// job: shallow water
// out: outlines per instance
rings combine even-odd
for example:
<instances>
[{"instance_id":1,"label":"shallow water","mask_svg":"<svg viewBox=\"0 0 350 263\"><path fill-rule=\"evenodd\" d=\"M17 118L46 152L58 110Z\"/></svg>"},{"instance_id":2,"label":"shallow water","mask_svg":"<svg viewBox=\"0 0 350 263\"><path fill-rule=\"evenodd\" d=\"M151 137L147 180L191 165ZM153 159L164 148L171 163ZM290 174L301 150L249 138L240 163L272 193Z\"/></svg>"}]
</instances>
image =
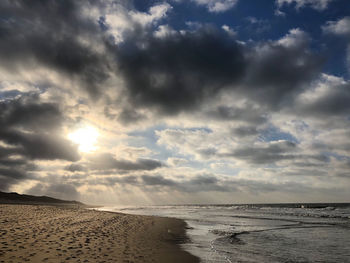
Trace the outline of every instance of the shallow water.
<instances>
[{"instance_id":1,"label":"shallow water","mask_svg":"<svg viewBox=\"0 0 350 263\"><path fill-rule=\"evenodd\" d=\"M187 232L190 238L190 242L183 245L186 250L201 258L203 262L350 262L350 204L307 204L303 205L297 204L262 205L201 205L167 206L125 207L105 207L100 210L116 211L133 214L174 217L184 219L188 224L189 228Z\"/></svg>"}]
</instances>

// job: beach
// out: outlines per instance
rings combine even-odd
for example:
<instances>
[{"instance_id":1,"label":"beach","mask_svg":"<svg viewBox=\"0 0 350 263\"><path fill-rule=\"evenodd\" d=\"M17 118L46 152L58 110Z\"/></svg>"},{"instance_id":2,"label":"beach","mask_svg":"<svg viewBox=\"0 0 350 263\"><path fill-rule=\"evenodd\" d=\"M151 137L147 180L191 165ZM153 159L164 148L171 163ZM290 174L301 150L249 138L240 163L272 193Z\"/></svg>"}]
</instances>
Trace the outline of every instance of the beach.
<instances>
[{"instance_id":1,"label":"beach","mask_svg":"<svg viewBox=\"0 0 350 263\"><path fill-rule=\"evenodd\" d=\"M2 204L0 208L0 262L8 263L23 262L183 262L200 262L196 257L181 249L180 245L186 238L186 223L182 220L173 218L132 215L91 210L76 206L71 207L36 205L14 205Z\"/></svg>"}]
</instances>

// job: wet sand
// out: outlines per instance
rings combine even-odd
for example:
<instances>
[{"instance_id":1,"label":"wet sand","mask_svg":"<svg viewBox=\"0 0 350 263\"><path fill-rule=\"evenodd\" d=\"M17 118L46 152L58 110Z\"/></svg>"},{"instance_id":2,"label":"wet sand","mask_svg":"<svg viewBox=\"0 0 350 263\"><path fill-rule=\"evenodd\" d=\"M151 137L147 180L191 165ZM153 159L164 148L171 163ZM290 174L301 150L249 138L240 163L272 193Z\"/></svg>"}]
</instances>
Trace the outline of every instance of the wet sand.
<instances>
[{"instance_id":1,"label":"wet sand","mask_svg":"<svg viewBox=\"0 0 350 263\"><path fill-rule=\"evenodd\" d=\"M130 215L89 210L79 207L74 208L37 205L0 205L0 262L8 263L27 262L136 262L200 262L197 258L181 249L179 243L185 239L185 222L177 219L157 217Z\"/></svg>"}]
</instances>

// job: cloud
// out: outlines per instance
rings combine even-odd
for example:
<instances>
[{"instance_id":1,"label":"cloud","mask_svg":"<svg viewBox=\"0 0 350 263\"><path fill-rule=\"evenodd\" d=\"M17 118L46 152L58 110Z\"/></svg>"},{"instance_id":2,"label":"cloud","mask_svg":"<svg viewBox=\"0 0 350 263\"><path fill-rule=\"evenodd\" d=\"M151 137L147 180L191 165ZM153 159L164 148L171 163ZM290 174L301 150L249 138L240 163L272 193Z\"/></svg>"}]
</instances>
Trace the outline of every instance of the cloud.
<instances>
[{"instance_id":1,"label":"cloud","mask_svg":"<svg viewBox=\"0 0 350 263\"><path fill-rule=\"evenodd\" d=\"M292 29L283 37L277 41L277 44L281 45L281 46L289 48L298 48L307 46L310 40L308 34L298 28L293 28L295 29Z\"/></svg>"},{"instance_id":2,"label":"cloud","mask_svg":"<svg viewBox=\"0 0 350 263\"><path fill-rule=\"evenodd\" d=\"M118 116L118 120L125 125L134 124L146 118L146 116L133 109L126 107L125 106Z\"/></svg>"},{"instance_id":3,"label":"cloud","mask_svg":"<svg viewBox=\"0 0 350 263\"><path fill-rule=\"evenodd\" d=\"M107 2L107 4L102 8L98 8L96 12L96 16L99 17L99 22L103 30L109 35L108 40L113 46L120 43L124 41L125 35L132 33L140 34L144 34L143 30L147 30L156 26L164 19L168 16L172 9L171 5L167 3L159 3L151 6L147 12L141 12L133 8L131 1L125 1L126 3ZM159 25L160 31L163 27L163 25Z\"/></svg>"},{"instance_id":4,"label":"cloud","mask_svg":"<svg viewBox=\"0 0 350 263\"><path fill-rule=\"evenodd\" d=\"M340 117L346 118L350 112L350 83L341 78L325 74L323 74L321 78L313 84L312 88L298 95L294 105L294 111L302 114L321 118Z\"/></svg>"},{"instance_id":5,"label":"cloud","mask_svg":"<svg viewBox=\"0 0 350 263\"><path fill-rule=\"evenodd\" d=\"M38 95L23 95L16 99L4 100L0 102L0 142L2 146L0 148L0 176L5 189L11 185L20 181L31 177L30 173L35 167L34 160L58 160L77 161L80 157L75 146L61 135L61 126L64 118L60 110L59 106L55 103L42 102Z\"/></svg>"},{"instance_id":6,"label":"cloud","mask_svg":"<svg viewBox=\"0 0 350 263\"><path fill-rule=\"evenodd\" d=\"M347 16L336 21L329 21L325 24L327 25L322 26L322 29L324 33L350 37L350 17Z\"/></svg>"},{"instance_id":7,"label":"cloud","mask_svg":"<svg viewBox=\"0 0 350 263\"><path fill-rule=\"evenodd\" d=\"M158 4L151 7L150 8L148 13L139 12L135 11L130 11L130 15L133 21L134 21L142 25L148 25L156 22L161 19L165 17L167 13L168 12L172 9L171 5L167 3L161 3L163 4Z\"/></svg>"},{"instance_id":8,"label":"cloud","mask_svg":"<svg viewBox=\"0 0 350 263\"><path fill-rule=\"evenodd\" d=\"M127 93L132 104L137 107L144 106L154 108L165 114L174 114L183 110L196 108L206 98L214 95L227 85L234 85L244 75L245 63L242 52L241 47L229 38L213 28L204 28L199 31L173 35L163 38L156 38L151 35L141 41L145 44L138 46L138 36L132 36L119 46L117 53L117 59L119 66L119 70L127 85Z\"/></svg>"},{"instance_id":9,"label":"cloud","mask_svg":"<svg viewBox=\"0 0 350 263\"><path fill-rule=\"evenodd\" d=\"M271 30L271 25L268 19L259 19L255 17L251 16L248 16L245 20L246 23L244 24L248 24L244 27L244 30L248 30L250 32L256 32L257 34L261 34L263 33Z\"/></svg>"},{"instance_id":10,"label":"cloud","mask_svg":"<svg viewBox=\"0 0 350 263\"><path fill-rule=\"evenodd\" d=\"M54 159L61 159L74 161L80 158L74 145L58 133L63 117L57 104L41 102L37 96L23 96L18 99L0 102L1 111L0 116L0 140L9 145L12 155L18 154L30 159L43 159L47 160Z\"/></svg>"},{"instance_id":11,"label":"cloud","mask_svg":"<svg viewBox=\"0 0 350 263\"><path fill-rule=\"evenodd\" d=\"M173 186L177 183L175 181L163 178L162 176L154 176L145 175L141 176L143 183L148 186L151 185L169 186Z\"/></svg>"},{"instance_id":12,"label":"cloud","mask_svg":"<svg viewBox=\"0 0 350 263\"><path fill-rule=\"evenodd\" d=\"M177 4L173 7L165 2L148 5L143 11L137 10L132 1L81 1L34 0L30 4L23 0L0 2L0 57L0 185L2 189L26 189L36 182L40 184L32 192L57 194L67 192L66 196L79 197L88 187L103 191L110 188L137 193L141 191L153 196L164 193L170 201L172 193L189 196L215 191L232 200L232 193L266 193L282 191L296 192L322 188L326 180L318 177L327 176L327 183L333 182L330 188L343 183L347 177L349 147L348 138L350 105L349 82L345 78L322 74L325 60L317 50L320 46L308 33L298 28L293 28L284 35L271 39L239 41L239 34L220 20L209 20L220 25L206 24L202 21L173 24L178 17L175 12L186 6ZM87 123L101 130L97 152L78 154L77 147L64 137L79 123ZM327 22L322 28L325 34L347 37L348 16L338 20ZM195 2L214 13L223 12L235 7L238 1L197 1ZM298 8L308 7L323 11L332 1L280 1L276 2L280 8L290 4ZM270 26L268 21L250 17L240 25L235 23L234 29L242 31L248 24L261 32Z\"/></svg>"},{"instance_id":13,"label":"cloud","mask_svg":"<svg viewBox=\"0 0 350 263\"><path fill-rule=\"evenodd\" d=\"M14 127L23 129L28 130L35 130L40 131L43 129L48 129L50 130L58 128L62 123L63 117L58 104L54 103L40 102L40 98L36 95L31 95L27 96L21 96L17 99L1 101L0 104L0 125L2 130L6 127Z\"/></svg>"},{"instance_id":14,"label":"cloud","mask_svg":"<svg viewBox=\"0 0 350 263\"><path fill-rule=\"evenodd\" d=\"M170 157L172 158L168 158L167 162L172 166L186 166L187 163L188 165L188 160L187 160L183 158L178 158Z\"/></svg>"},{"instance_id":15,"label":"cloud","mask_svg":"<svg viewBox=\"0 0 350 263\"><path fill-rule=\"evenodd\" d=\"M202 5L206 6L209 12L218 13L224 12L229 10L230 9L231 9L237 4L238 0L191 0L193 1L198 5Z\"/></svg>"},{"instance_id":16,"label":"cloud","mask_svg":"<svg viewBox=\"0 0 350 263\"><path fill-rule=\"evenodd\" d=\"M235 30L228 26L229 25L224 24L221 28L230 36L232 37L236 37L237 33Z\"/></svg>"},{"instance_id":17,"label":"cloud","mask_svg":"<svg viewBox=\"0 0 350 263\"><path fill-rule=\"evenodd\" d=\"M311 6L310 7L319 11L322 11L326 9L330 3L334 1L335 0L276 0L276 3L279 8L283 7L285 5L295 4L295 8L298 9L303 8L307 6Z\"/></svg>"},{"instance_id":18,"label":"cloud","mask_svg":"<svg viewBox=\"0 0 350 263\"><path fill-rule=\"evenodd\" d=\"M347 40L346 56L345 60L348 72L350 73L350 17L346 16L336 21L329 21L324 25L321 27L324 33L326 34L333 35L345 38L346 42Z\"/></svg>"},{"instance_id":19,"label":"cloud","mask_svg":"<svg viewBox=\"0 0 350 263\"><path fill-rule=\"evenodd\" d=\"M194 192L203 191L211 191L228 192L232 192L236 190L236 188L231 184L225 184L225 181L218 179L219 178L213 175L202 174L204 175L199 175L195 176L195 177L183 182L183 187L185 191L190 191L188 192L196 191Z\"/></svg>"},{"instance_id":20,"label":"cloud","mask_svg":"<svg viewBox=\"0 0 350 263\"><path fill-rule=\"evenodd\" d=\"M158 38L163 38L167 37L171 35L175 35L179 33L173 29L168 25L160 25L156 31L154 31L154 36Z\"/></svg>"},{"instance_id":21,"label":"cloud","mask_svg":"<svg viewBox=\"0 0 350 263\"><path fill-rule=\"evenodd\" d=\"M263 180L248 180L244 179L223 177L219 175L211 174L197 174L187 177L185 180L177 178L172 178L157 174L157 175L130 176L114 177L109 178L106 182L114 187L121 186L125 189L127 187L135 187L140 189L144 193L164 191L170 192L173 194L180 193L182 194L195 193L229 193L231 197L233 193L239 193L239 195L248 193L257 196L268 193L291 193L292 195L296 193L303 194L313 192L327 191L326 189L319 186L294 182L289 180L279 183Z\"/></svg>"},{"instance_id":22,"label":"cloud","mask_svg":"<svg viewBox=\"0 0 350 263\"><path fill-rule=\"evenodd\" d=\"M276 41L265 43L256 47L250 55L249 65L245 80L245 88L243 92L253 99L269 107L276 108L282 107L286 105L290 99L303 90L303 88L313 80L318 77L321 69L320 67L323 63L322 58L312 54L308 48L309 40L307 34L299 29L292 29L287 35Z\"/></svg>"},{"instance_id":23,"label":"cloud","mask_svg":"<svg viewBox=\"0 0 350 263\"><path fill-rule=\"evenodd\" d=\"M161 167L164 165L160 161L151 159L138 158L138 159L134 161L121 159L115 159L113 155L108 153L102 154L96 154L90 157L89 158L88 168L94 170L100 170L104 171L113 170L134 171L141 170L153 170Z\"/></svg>"},{"instance_id":24,"label":"cloud","mask_svg":"<svg viewBox=\"0 0 350 263\"><path fill-rule=\"evenodd\" d=\"M18 1L14 2L2 1L0 4L0 15L5 18L1 24L0 29L0 33L2 40L0 46L0 54L2 58L1 66L5 68L12 68L12 70L17 70L26 65L30 65L31 69L43 65L57 71L70 78L78 80L80 83L91 96L95 97L99 96L96 86L108 78L108 61L89 40L93 34L96 40L103 41L103 37L97 23L86 16L80 7L89 8L91 4L79 1L45 1L33 0L30 4L26 1Z\"/></svg>"},{"instance_id":25,"label":"cloud","mask_svg":"<svg viewBox=\"0 0 350 263\"><path fill-rule=\"evenodd\" d=\"M6 163L8 164L4 166L2 163L0 166L0 190L3 191L7 191L12 185L17 183L25 179L31 178L30 177L25 169L25 164L22 169L21 166L9 165L9 163Z\"/></svg>"},{"instance_id":26,"label":"cloud","mask_svg":"<svg viewBox=\"0 0 350 263\"><path fill-rule=\"evenodd\" d=\"M168 148L177 150L181 153L186 155L191 154L195 155L196 151L200 149L210 148L208 144L215 138L209 138L213 133L210 131L198 129L197 130L183 129L164 129L166 130L156 131L156 134L158 138L157 143L161 145L165 145Z\"/></svg>"},{"instance_id":27,"label":"cloud","mask_svg":"<svg viewBox=\"0 0 350 263\"><path fill-rule=\"evenodd\" d=\"M296 150L296 146L294 143L287 141L278 141L276 142L266 143L262 145L258 146L254 146L242 147L234 150L230 153L221 153L220 155L224 157L234 157L238 159L245 160L251 163L255 164L274 163L281 160L292 159L294 158L293 152Z\"/></svg>"},{"instance_id":28,"label":"cloud","mask_svg":"<svg viewBox=\"0 0 350 263\"><path fill-rule=\"evenodd\" d=\"M258 109L254 108L254 105L249 104L251 103L246 103L246 104L240 107L236 106L232 106L222 105L218 106L211 110L207 112L206 113L207 116L214 119L218 120L229 121L240 121L244 122L257 124L257 125L265 122L266 121L266 117L265 117L263 112L262 112Z\"/></svg>"},{"instance_id":29,"label":"cloud","mask_svg":"<svg viewBox=\"0 0 350 263\"><path fill-rule=\"evenodd\" d=\"M77 152L76 147L69 141L62 136L55 134L55 135L43 133L29 134L17 131L0 131L0 139L6 143L15 147L14 152L16 154L24 155L30 159L53 160L59 159L64 160L75 161L79 160L80 156Z\"/></svg>"},{"instance_id":30,"label":"cloud","mask_svg":"<svg viewBox=\"0 0 350 263\"><path fill-rule=\"evenodd\" d=\"M234 134L240 137L250 136L254 136L258 134L259 134L259 132L256 126L242 126L233 129L233 134Z\"/></svg>"},{"instance_id":31,"label":"cloud","mask_svg":"<svg viewBox=\"0 0 350 263\"><path fill-rule=\"evenodd\" d=\"M141 187L145 190L151 191L158 187L162 187L174 189L181 192L198 192L215 191L224 192L233 191L236 189L232 185L228 186L229 187L225 186L225 182L223 182L213 175L199 174L185 180L177 180L173 179L160 175L143 175L139 177L133 177L131 181L129 177L126 177L129 182L128 183L134 186ZM115 180L114 182L121 183L119 182L125 183L124 176Z\"/></svg>"},{"instance_id":32,"label":"cloud","mask_svg":"<svg viewBox=\"0 0 350 263\"><path fill-rule=\"evenodd\" d=\"M161 114L172 115L185 111L192 111L199 108L203 103L215 99L217 95L224 91L235 91L265 105L278 107L318 76L323 61L312 53L308 48L309 39L307 34L299 29L293 29L284 37L276 41L272 41L250 48L246 48L238 44L228 36L210 26L204 26L197 30L180 34L173 34L163 38L157 38L152 35L139 39L139 36L134 35L121 44L116 54L120 73L126 84L125 92L130 103L137 108L151 108ZM221 113L229 108L221 107ZM137 45L141 41L143 45Z\"/></svg>"},{"instance_id":33,"label":"cloud","mask_svg":"<svg viewBox=\"0 0 350 263\"><path fill-rule=\"evenodd\" d=\"M248 47L239 44L229 35L211 25L203 25L193 31L184 31L178 32L162 24L155 32L149 24L156 24L171 10L171 6L165 3L152 6L146 13L128 9L124 4L111 5L98 2L80 6L78 2L68 1L68 6L51 0L46 2L34 1L32 6L28 7L25 1L19 1L17 5L7 2L2 3L4 16L13 18L2 24L3 39L0 50L5 55L1 65L5 68L11 65L16 68L30 63L36 67L46 67L60 74L59 78L67 78L77 81L90 95L94 99L104 95L108 101L118 103L117 97L123 98L122 107L115 116L106 111L106 115L125 124L135 123L143 120L145 116L137 110L147 108L164 115L174 115L184 111L198 109L204 103L215 98L219 94L227 90L236 90L262 103L277 105L292 93L311 80L317 73L321 64L308 48L308 39L305 33L298 29L294 29L282 39ZM109 37L114 36L116 30L120 34L118 42L110 41ZM105 83L116 79L121 80L121 86L114 83ZM34 25L28 24L28 19L33 17ZM56 28L54 34L50 28ZM69 12L64 10L70 6ZM51 16L47 15L46 8Z\"/></svg>"},{"instance_id":34,"label":"cloud","mask_svg":"<svg viewBox=\"0 0 350 263\"><path fill-rule=\"evenodd\" d=\"M84 165L74 163L72 164L71 164L65 167L64 169L71 172L75 172L79 171L77 172L87 171L86 167L82 166Z\"/></svg>"}]
</instances>

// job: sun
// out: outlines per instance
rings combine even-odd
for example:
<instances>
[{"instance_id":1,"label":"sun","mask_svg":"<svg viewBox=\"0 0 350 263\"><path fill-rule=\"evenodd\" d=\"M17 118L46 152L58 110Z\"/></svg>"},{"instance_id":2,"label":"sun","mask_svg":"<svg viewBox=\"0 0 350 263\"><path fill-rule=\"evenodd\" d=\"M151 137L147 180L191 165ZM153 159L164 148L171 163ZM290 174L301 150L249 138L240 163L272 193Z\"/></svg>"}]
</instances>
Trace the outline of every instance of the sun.
<instances>
[{"instance_id":1,"label":"sun","mask_svg":"<svg viewBox=\"0 0 350 263\"><path fill-rule=\"evenodd\" d=\"M79 151L88 153L96 150L96 144L99 133L97 129L91 126L86 126L76 130L71 133L68 134L68 138L74 143L79 145Z\"/></svg>"}]
</instances>

